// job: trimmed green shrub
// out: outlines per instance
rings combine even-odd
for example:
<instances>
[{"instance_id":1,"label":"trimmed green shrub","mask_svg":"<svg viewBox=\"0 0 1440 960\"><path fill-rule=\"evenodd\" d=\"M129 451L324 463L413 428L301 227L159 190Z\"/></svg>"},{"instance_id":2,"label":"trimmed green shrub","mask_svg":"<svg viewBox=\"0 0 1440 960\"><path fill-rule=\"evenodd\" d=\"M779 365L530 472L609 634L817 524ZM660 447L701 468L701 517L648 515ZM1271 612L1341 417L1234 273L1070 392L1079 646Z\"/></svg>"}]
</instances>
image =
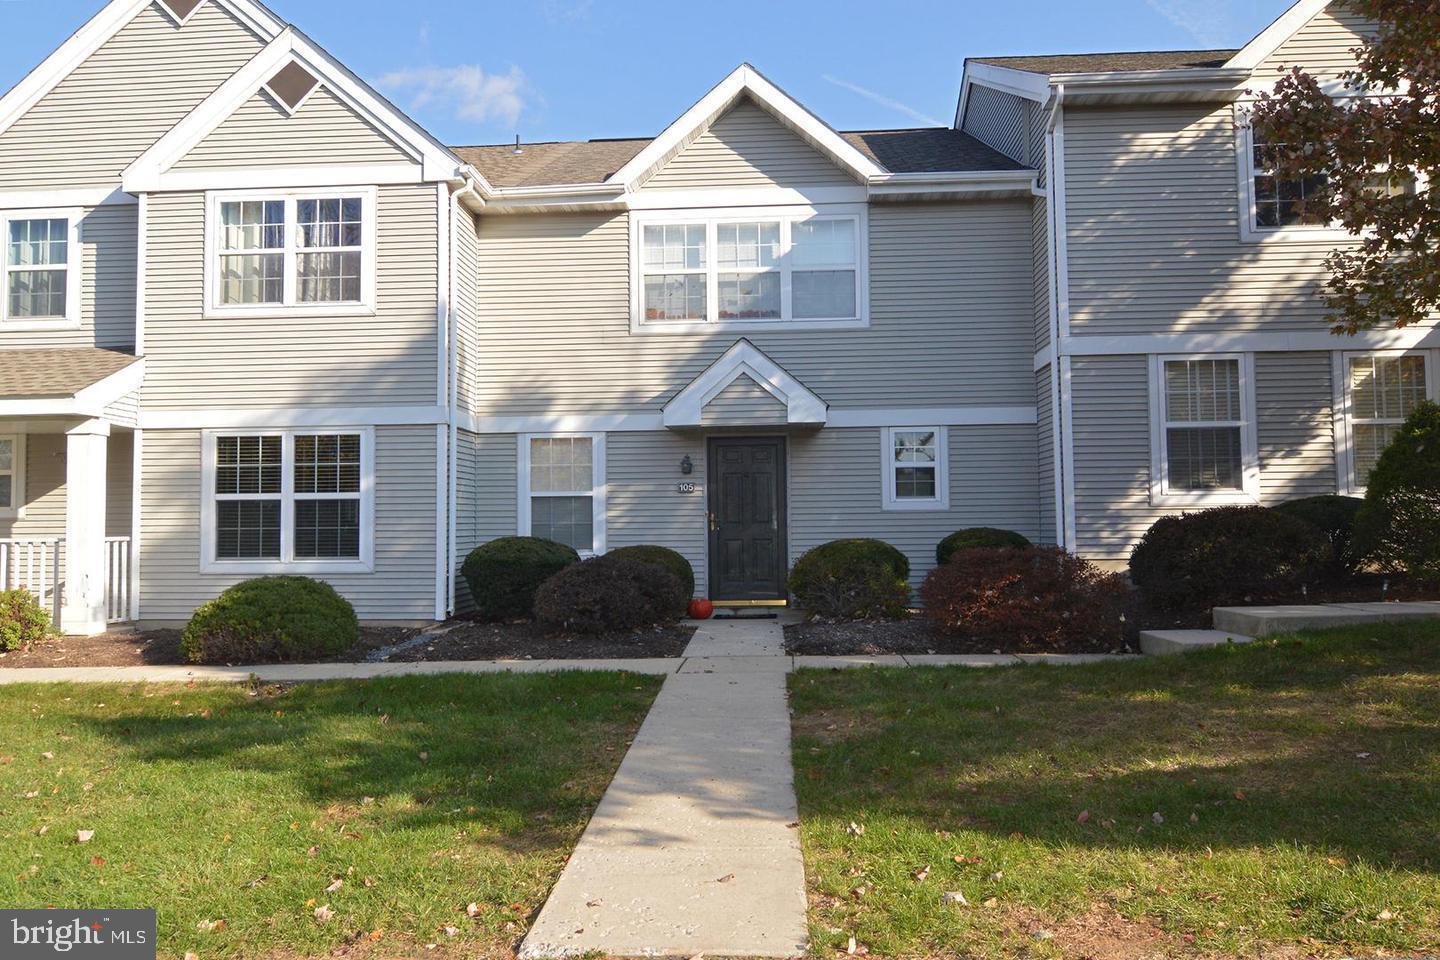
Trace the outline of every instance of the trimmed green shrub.
<instances>
[{"instance_id":1,"label":"trimmed green shrub","mask_svg":"<svg viewBox=\"0 0 1440 960\"><path fill-rule=\"evenodd\" d=\"M1027 538L1016 532L995 528L981 527L961 530L951 534L940 541L936 548L936 559L938 564L945 565L958 550L978 548L1023 548L1033 545Z\"/></svg>"},{"instance_id":2,"label":"trimmed green shrub","mask_svg":"<svg viewBox=\"0 0 1440 960\"><path fill-rule=\"evenodd\" d=\"M683 555L672 549L664 546L647 544L621 547L608 552L608 556L616 556L660 565L675 575L680 584L685 597L685 606L694 595L695 589L694 571L690 563Z\"/></svg>"},{"instance_id":3,"label":"trimmed green shrub","mask_svg":"<svg viewBox=\"0 0 1440 960\"><path fill-rule=\"evenodd\" d=\"M1383 569L1403 571L1423 580L1440 580L1440 405L1426 401L1411 414L1379 459L1368 480L1366 496L1357 520L1356 546Z\"/></svg>"},{"instance_id":4,"label":"trimmed green shrub","mask_svg":"<svg viewBox=\"0 0 1440 960\"><path fill-rule=\"evenodd\" d=\"M359 623L352 605L327 583L302 576L266 576L238 583L196 609L181 637L181 650L188 660L198 663L257 663L322 658L342 653L358 642Z\"/></svg>"},{"instance_id":5,"label":"trimmed green shrub","mask_svg":"<svg viewBox=\"0 0 1440 960\"><path fill-rule=\"evenodd\" d=\"M536 621L549 631L595 634L627 630L675 622L689 597L683 593L679 579L663 565L612 554L593 558L560 570L541 584L535 595L534 606Z\"/></svg>"},{"instance_id":6,"label":"trimmed green shrub","mask_svg":"<svg viewBox=\"0 0 1440 960\"><path fill-rule=\"evenodd\" d=\"M1108 650L1125 642L1125 612L1129 591L1122 575L1103 572L1094 565L1057 547L981 547L959 550L949 562L932 570L921 587L924 615L940 635L1009 652L1082 648Z\"/></svg>"},{"instance_id":7,"label":"trimmed green shrub","mask_svg":"<svg viewBox=\"0 0 1440 960\"><path fill-rule=\"evenodd\" d=\"M580 561L578 553L569 546L541 538L509 536L496 539L477 547L468 555L461 568L480 618L493 621L528 618L533 615L536 590L545 581L563 569Z\"/></svg>"},{"instance_id":8,"label":"trimmed green shrub","mask_svg":"<svg viewBox=\"0 0 1440 960\"><path fill-rule=\"evenodd\" d=\"M43 640L49 635L51 623L50 615L29 590L22 588L0 591L0 651L11 651L27 649L35 643Z\"/></svg>"},{"instance_id":9,"label":"trimmed green shrub","mask_svg":"<svg viewBox=\"0 0 1440 960\"><path fill-rule=\"evenodd\" d=\"M1340 579L1356 572L1365 564L1365 557L1353 548L1357 516L1364 502L1358 498L1335 495L1322 495L1288 501L1275 506L1273 510L1308 523L1322 532L1330 543L1334 557L1331 567L1332 578Z\"/></svg>"},{"instance_id":10,"label":"trimmed green shrub","mask_svg":"<svg viewBox=\"0 0 1440 960\"><path fill-rule=\"evenodd\" d=\"M842 539L820 545L805 553L793 566L787 581L788 590L809 615L830 619L847 620L898 618L906 614L910 596L908 581L910 566L907 556L891 545L876 539Z\"/></svg>"},{"instance_id":11,"label":"trimmed green shrub","mask_svg":"<svg viewBox=\"0 0 1440 960\"><path fill-rule=\"evenodd\" d=\"M1321 581L1333 560L1333 552L1324 534L1307 522L1258 506L1228 506L1164 517L1151 526L1132 552L1129 568L1132 581L1152 605L1170 609L1194 609L1289 597L1299 594L1300 587Z\"/></svg>"}]
</instances>

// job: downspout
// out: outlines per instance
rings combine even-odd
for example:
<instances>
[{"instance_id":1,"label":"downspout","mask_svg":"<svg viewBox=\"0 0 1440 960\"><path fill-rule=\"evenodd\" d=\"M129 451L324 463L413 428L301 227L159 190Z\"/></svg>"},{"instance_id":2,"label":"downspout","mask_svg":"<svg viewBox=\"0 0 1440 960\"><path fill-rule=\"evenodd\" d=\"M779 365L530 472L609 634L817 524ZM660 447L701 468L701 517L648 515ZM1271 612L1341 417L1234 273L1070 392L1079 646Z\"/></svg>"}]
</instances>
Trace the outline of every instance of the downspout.
<instances>
[{"instance_id":1,"label":"downspout","mask_svg":"<svg viewBox=\"0 0 1440 960\"><path fill-rule=\"evenodd\" d=\"M448 407L449 449L448 480L449 484L448 545L448 612L453 616L457 605L457 587L455 550L458 543L458 415L460 400L458 322L458 259L455 228L457 219L462 211L461 200L468 192L483 204L483 199L477 189L475 180L467 174L461 188L451 193L451 236L449 280L449 345L448 368L450 401Z\"/></svg>"},{"instance_id":2,"label":"downspout","mask_svg":"<svg viewBox=\"0 0 1440 960\"><path fill-rule=\"evenodd\" d=\"M1062 401L1062 368L1068 365L1061 357L1059 275L1061 261L1058 242L1061 214L1056 200L1063 202L1064 191L1056 187L1057 161L1056 129L1061 119L1066 87L1062 83L1054 85L1051 108L1046 125L1046 164L1048 283L1051 355L1051 423L1054 465L1053 476L1053 494L1055 506L1056 542L1066 549L1072 548L1067 536L1070 507L1065 500L1066 478L1069 467L1065 453L1064 405Z\"/></svg>"}]
</instances>

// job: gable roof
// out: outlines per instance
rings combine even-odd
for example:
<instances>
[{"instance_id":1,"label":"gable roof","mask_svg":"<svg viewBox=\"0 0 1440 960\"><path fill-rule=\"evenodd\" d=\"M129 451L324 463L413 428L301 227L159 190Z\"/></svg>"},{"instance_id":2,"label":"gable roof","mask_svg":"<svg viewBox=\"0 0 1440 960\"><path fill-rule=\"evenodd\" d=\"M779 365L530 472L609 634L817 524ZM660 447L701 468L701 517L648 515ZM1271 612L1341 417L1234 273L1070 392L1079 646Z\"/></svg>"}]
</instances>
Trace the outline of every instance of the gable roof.
<instances>
[{"instance_id":1,"label":"gable roof","mask_svg":"<svg viewBox=\"0 0 1440 960\"><path fill-rule=\"evenodd\" d=\"M1205 68L1222 68L1239 51L1232 49L1202 50L1149 51L968 58L967 62L1003 67L1024 72L1046 75L1147 71Z\"/></svg>"},{"instance_id":2,"label":"gable roof","mask_svg":"<svg viewBox=\"0 0 1440 960\"><path fill-rule=\"evenodd\" d=\"M1227 61L1226 67L1254 69L1274 53L1311 20L1331 5L1332 0L1299 0Z\"/></svg>"},{"instance_id":3,"label":"gable roof","mask_svg":"<svg viewBox=\"0 0 1440 960\"><path fill-rule=\"evenodd\" d=\"M0 134L8 129L66 77L150 5L154 0L111 0L104 7L0 98ZM215 3L224 7L267 42L279 35L286 25L258 0L201 0L202 3ZM167 15L173 17L173 12L161 4Z\"/></svg>"},{"instance_id":4,"label":"gable roof","mask_svg":"<svg viewBox=\"0 0 1440 960\"><path fill-rule=\"evenodd\" d=\"M690 429L702 426L705 407L718 395L742 377L748 378L786 407L786 423L790 425L822 426L828 422L828 404L747 339L742 338L675 395L662 409L662 422L667 429Z\"/></svg>"},{"instance_id":5,"label":"gable roof","mask_svg":"<svg viewBox=\"0 0 1440 960\"><path fill-rule=\"evenodd\" d=\"M144 380L145 359L119 351L90 347L15 350L4 352L4 363L0 363L0 415L29 415L100 416L106 406L139 388Z\"/></svg>"},{"instance_id":6,"label":"gable roof","mask_svg":"<svg viewBox=\"0 0 1440 960\"><path fill-rule=\"evenodd\" d=\"M315 77L335 97L372 125L413 159L419 170L405 174L406 179L447 180L457 177L461 161L427 132L292 25L285 27L265 48L133 162L122 174L122 189L134 193L164 189L183 189L209 185L201 181L218 175L212 171L172 172L172 168L191 150L270 83L276 74L295 63ZM334 168L321 168L316 175L327 184L336 183ZM372 183L378 178L371 168L362 179ZM218 174L222 177L234 177L232 171Z\"/></svg>"},{"instance_id":7,"label":"gable roof","mask_svg":"<svg viewBox=\"0 0 1440 960\"><path fill-rule=\"evenodd\" d=\"M551 142L523 144L518 155L513 144L451 147L456 156L478 169L492 185L503 188L572 184L598 184L608 182L622 167L653 142L651 137L630 139ZM878 166L883 173L938 173L1028 169L968 134L951 128L914 128L842 132L838 135Z\"/></svg>"}]
</instances>

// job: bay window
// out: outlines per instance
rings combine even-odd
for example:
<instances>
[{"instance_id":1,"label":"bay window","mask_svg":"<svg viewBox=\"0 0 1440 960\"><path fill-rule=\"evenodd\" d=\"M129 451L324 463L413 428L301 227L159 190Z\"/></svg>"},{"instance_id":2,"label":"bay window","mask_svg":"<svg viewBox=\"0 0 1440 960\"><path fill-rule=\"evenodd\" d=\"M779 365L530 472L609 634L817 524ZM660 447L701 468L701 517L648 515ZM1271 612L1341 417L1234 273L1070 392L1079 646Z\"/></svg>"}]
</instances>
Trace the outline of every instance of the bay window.
<instances>
[{"instance_id":1,"label":"bay window","mask_svg":"<svg viewBox=\"0 0 1440 960\"><path fill-rule=\"evenodd\" d=\"M1155 357L1152 372L1152 502L1188 504L1252 502L1258 497L1258 458L1252 386L1251 359L1248 355L1206 355L1191 357Z\"/></svg>"},{"instance_id":2,"label":"bay window","mask_svg":"<svg viewBox=\"0 0 1440 960\"><path fill-rule=\"evenodd\" d=\"M520 435L518 448L519 484L519 534L551 540L568 545L583 555L604 553L605 547L605 447L603 434L558 434L554 435Z\"/></svg>"},{"instance_id":3,"label":"bay window","mask_svg":"<svg viewBox=\"0 0 1440 960\"><path fill-rule=\"evenodd\" d=\"M82 214L77 210L23 210L0 214L0 307L0 326L12 329L42 329L79 326L80 270L79 222Z\"/></svg>"},{"instance_id":4,"label":"bay window","mask_svg":"<svg viewBox=\"0 0 1440 960\"><path fill-rule=\"evenodd\" d=\"M298 431L206 432L203 442L205 500L202 505L202 570L217 572L369 572L372 553L373 435L368 428L331 432Z\"/></svg>"},{"instance_id":5,"label":"bay window","mask_svg":"<svg viewBox=\"0 0 1440 960\"><path fill-rule=\"evenodd\" d=\"M207 233L207 309L209 313L263 315L300 310L342 314L371 312L374 303L375 215L374 190L358 190L285 193L210 194L209 202L210 227Z\"/></svg>"},{"instance_id":6,"label":"bay window","mask_svg":"<svg viewBox=\"0 0 1440 960\"><path fill-rule=\"evenodd\" d=\"M636 212L632 260L636 265L633 327L637 330L680 331L722 325L749 328L807 324L822 328L864 325L867 321L865 257L866 214L862 207L841 210L804 208L753 208L748 210Z\"/></svg>"}]
</instances>

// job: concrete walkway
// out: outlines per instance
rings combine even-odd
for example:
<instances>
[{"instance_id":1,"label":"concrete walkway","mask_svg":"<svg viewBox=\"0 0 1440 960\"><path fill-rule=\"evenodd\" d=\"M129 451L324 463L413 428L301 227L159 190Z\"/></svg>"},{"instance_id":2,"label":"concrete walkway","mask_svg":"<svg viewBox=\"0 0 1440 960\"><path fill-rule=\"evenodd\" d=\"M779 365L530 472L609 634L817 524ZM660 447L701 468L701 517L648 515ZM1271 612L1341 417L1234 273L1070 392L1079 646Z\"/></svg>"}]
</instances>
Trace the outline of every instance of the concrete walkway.
<instances>
[{"instance_id":1,"label":"concrete walkway","mask_svg":"<svg viewBox=\"0 0 1440 960\"><path fill-rule=\"evenodd\" d=\"M669 677L520 951L521 959L593 953L624 956L708 954L726 956L790 957L804 952L808 938L803 864L795 825L798 817L790 758L790 728L784 681L792 660L783 654L781 626L773 621L713 621L700 626L678 671Z\"/></svg>"}]
</instances>

